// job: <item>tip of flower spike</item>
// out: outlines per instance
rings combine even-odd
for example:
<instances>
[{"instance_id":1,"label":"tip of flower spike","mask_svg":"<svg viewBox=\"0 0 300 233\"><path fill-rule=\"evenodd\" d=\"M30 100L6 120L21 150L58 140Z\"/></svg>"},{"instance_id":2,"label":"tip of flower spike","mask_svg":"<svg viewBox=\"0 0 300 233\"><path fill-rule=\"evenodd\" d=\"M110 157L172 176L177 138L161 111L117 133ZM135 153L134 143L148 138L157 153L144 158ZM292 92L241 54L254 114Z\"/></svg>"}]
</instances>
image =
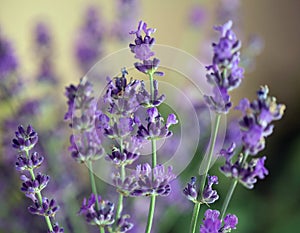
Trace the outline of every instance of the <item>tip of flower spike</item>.
<instances>
[{"instance_id":1,"label":"tip of flower spike","mask_svg":"<svg viewBox=\"0 0 300 233\"><path fill-rule=\"evenodd\" d=\"M229 21L222 25L216 26L214 26L214 29L217 31L221 32L222 36L225 36L227 31L231 29L233 24L233 23L230 19Z\"/></svg>"}]
</instances>

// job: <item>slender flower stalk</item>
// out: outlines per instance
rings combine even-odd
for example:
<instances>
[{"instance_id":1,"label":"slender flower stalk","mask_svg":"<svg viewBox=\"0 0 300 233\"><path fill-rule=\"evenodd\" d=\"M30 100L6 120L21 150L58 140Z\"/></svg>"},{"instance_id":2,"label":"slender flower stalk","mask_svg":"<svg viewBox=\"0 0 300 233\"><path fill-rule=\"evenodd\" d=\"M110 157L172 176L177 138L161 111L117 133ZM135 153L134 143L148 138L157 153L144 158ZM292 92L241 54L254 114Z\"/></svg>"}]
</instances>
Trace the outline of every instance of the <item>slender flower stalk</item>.
<instances>
[{"instance_id":1,"label":"slender flower stalk","mask_svg":"<svg viewBox=\"0 0 300 233\"><path fill-rule=\"evenodd\" d=\"M120 192L119 195L118 204L116 214L116 219L120 219L123 208L123 201L124 197L123 193ZM120 178L122 182L123 182L126 176L125 166L123 163L120 168ZM120 148L121 153L123 150L123 140L121 137L119 142Z\"/></svg>"},{"instance_id":2,"label":"slender flower stalk","mask_svg":"<svg viewBox=\"0 0 300 233\"><path fill-rule=\"evenodd\" d=\"M38 141L38 136L34 129L30 125L24 130L23 126L19 126L15 134L16 136L12 141L12 145L14 148L19 150L20 154L16 163L16 170L24 173L21 177L23 182L21 189L25 194L29 198L33 201L33 205L31 205L28 209L30 213L38 215L43 216L46 222L49 233L61 232L62 233L65 231L61 228L56 224L52 224L51 218L54 219L55 215L59 208L56 204L54 199L49 200L43 196L41 191L46 187L50 179L50 177L41 173L35 174L34 170L38 168L44 162L44 158L36 152L34 152L30 156L30 152L35 146ZM30 175L30 179L25 175L26 170ZM23 154L25 151L25 157Z\"/></svg>"},{"instance_id":3,"label":"slender flower stalk","mask_svg":"<svg viewBox=\"0 0 300 233\"><path fill-rule=\"evenodd\" d=\"M218 132L220 123L221 115L219 114L217 114L215 120L214 128L212 136L212 140L210 144L209 151L206 164L205 171L203 175L200 183L200 187L201 187L199 191L201 193L203 193L207 176L210 166L214 150ZM198 217L201 205L201 202L195 202L194 207L193 213L190 226L190 233L195 233L196 231L197 224L198 220Z\"/></svg>"},{"instance_id":4,"label":"slender flower stalk","mask_svg":"<svg viewBox=\"0 0 300 233\"><path fill-rule=\"evenodd\" d=\"M53 231L53 230L50 218L49 216L44 216L47 226L49 230L49 231ZM43 204L43 198L40 190L35 191L38 198L39 204L41 207ZM33 168L30 168L29 170L31 177L31 178L34 182L36 179L36 177L34 173ZM26 156L26 158L29 159L29 150L27 149L25 150Z\"/></svg>"}]
</instances>

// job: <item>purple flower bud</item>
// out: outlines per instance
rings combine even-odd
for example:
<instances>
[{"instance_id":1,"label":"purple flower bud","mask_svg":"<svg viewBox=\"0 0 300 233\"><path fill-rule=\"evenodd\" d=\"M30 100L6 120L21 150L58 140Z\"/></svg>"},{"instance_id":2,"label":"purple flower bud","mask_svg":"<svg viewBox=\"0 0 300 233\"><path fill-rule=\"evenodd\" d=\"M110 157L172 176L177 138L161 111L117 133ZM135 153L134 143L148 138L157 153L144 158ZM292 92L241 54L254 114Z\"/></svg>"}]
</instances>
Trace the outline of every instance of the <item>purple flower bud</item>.
<instances>
[{"instance_id":1,"label":"purple flower bud","mask_svg":"<svg viewBox=\"0 0 300 233\"><path fill-rule=\"evenodd\" d=\"M38 136L34 129L29 125L28 126L26 130L26 132L22 125L21 124L18 128L18 131L15 132L15 136L16 136L12 141L12 146L17 149L21 151L28 151L34 147L38 140Z\"/></svg>"},{"instance_id":2,"label":"purple flower bud","mask_svg":"<svg viewBox=\"0 0 300 233\"><path fill-rule=\"evenodd\" d=\"M197 188L195 182L196 184L196 177L192 177L191 180L183 190L184 195L190 200L195 203L199 200L197 200L198 194Z\"/></svg>"},{"instance_id":3,"label":"purple flower bud","mask_svg":"<svg viewBox=\"0 0 300 233\"><path fill-rule=\"evenodd\" d=\"M84 198L79 214L85 216L87 222L92 225L105 226L112 225L114 222L114 205L112 202L104 200L101 199L101 196L98 196L98 200L96 200L95 194L91 194L90 198L88 200ZM98 201L99 205L99 209L100 210L96 209L96 201Z\"/></svg>"},{"instance_id":4,"label":"purple flower bud","mask_svg":"<svg viewBox=\"0 0 300 233\"><path fill-rule=\"evenodd\" d=\"M215 201L219 199L219 194L218 196L217 191L212 189L212 185L214 184L218 184L218 177L216 176L210 176L208 175L207 177L208 181L207 185L204 188L202 196L203 198L202 202L210 204L215 202Z\"/></svg>"}]
</instances>

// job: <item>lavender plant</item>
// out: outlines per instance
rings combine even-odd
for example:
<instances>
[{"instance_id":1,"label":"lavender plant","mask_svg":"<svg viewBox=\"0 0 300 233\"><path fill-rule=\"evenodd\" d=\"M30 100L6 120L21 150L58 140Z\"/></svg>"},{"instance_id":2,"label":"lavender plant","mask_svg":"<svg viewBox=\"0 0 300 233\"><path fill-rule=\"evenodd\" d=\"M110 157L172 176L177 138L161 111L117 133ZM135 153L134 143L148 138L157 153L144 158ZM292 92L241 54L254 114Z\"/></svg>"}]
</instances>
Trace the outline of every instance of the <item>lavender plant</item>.
<instances>
[{"instance_id":1,"label":"lavender plant","mask_svg":"<svg viewBox=\"0 0 300 233\"><path fill-rule=\"evenodd\" d=\"M236 108L242 112L243 116L239 123L242 137L242 148L238 157L233 163L232 160L235 153L235 145L234 141L229 148L220 150L220 155L224 157L226 161L224 165L220 167L221 172L233 180L223 204L221 211L213 210L208 209L205 213L205 217L200 228L200 233L211 232L229 232L236 227L238 220L236 216L229 214L225 216L228 206L236 186L239 182L247 188L252 189L257 181L257 178L264 179L268 172L264 165L266 157L254 158L249 161L247 161L249 155L255 156L259 152L265 148L265 138L271 134L273 130L272 120L280 120L284 112L285 106L281 104L277 104L275 97L268 96L269 89L265 85L257 93L258 99L250 103L248 99L243 99ZM239 51L241 44L232 30L232 22L230 21L222 26L214 27L218 31L222 33L218 43L212 43L214 51L212 65L207 66L207 81L213 85L213 94L204 96L207 104L212 111L216 113L213 135L209 150L208 158L205 162L205 169L200 182L200 188L197 188L195 176L192 178L183 191L187 198L195 203L190 228L191 233L196 232L199 211L202 204L210 204L216 201L219 197L216 191L212 189L212 184L217 182L217 177L207 175L210 168L218 131L221 114L227 114L232 105L228 91L238 87L243 77L243 69L239 67L240 55ZM206 177L208 177L207 185L205 186Z\"/></svg>"},{"instance_id":2,"label":"lavender plant","mask_svg":"<svg viewBox=\"0 0 300 233\"><path fill-rule=\"evenodd\" d=\"M92 84L84 76L77 85L71 85L66 88L66 93L68 108L64 118L72 130L69 149L71 156L76 162L87 165L92 193L84 199L78 214L83 216L88 224L95 225L100 233L118 233L129 232L135 228L129 210L125 208L130 201L138 197L150 198L145 233L153 233L153 222L157 198L167 196L172 192L171 183L176 177L171 166L166 167L158 162L157 149L157 141L172 136L171 126L179 123L174 112L164 118L161 109L166 97L159 93L159 83L154 76L165 76L159 69L160 60L156 57L153 48L155 41L153 35L155 29L149 28L145 22L140 21L137 29L129 33L135 37L134 42L129 44L129 49L138 61L134 63L134 68L148 78L149 88L146 81L132 78L128 79L128 72L125 68L121 69L121 74L113 78L107 78L107 85L103 93L96 100ZM207 156L203 159L204 169L199 180L194 175L182 192L194 205L189 233L228 232L235 229L239 219L233 214L227 214L227 208L238 183L251 190L258 179L264 179L268 172L264 165L266 158L257 156L265 147L265 138L273 132L272 121L282 119L285 106L277 103L275 97L270 97L268 88L264 85L257 93L257 99L252 102L244 98L236 108L243 113L239 123L242 146L236 148L236 140L216 154L225 159L225 164L220 167L220 171L232 181L221 210L206 209L202 224L198 228L200 207L204 205L210 206L218 200L220 195L214 188L219 182L218 176L209 174L215 152L215 146L218 135L221 117L229 112L233 105L229 93L240 85L243 78L243 70L239 64L241 43L231 28L233 23L230 21L225 24L214 28L220 33L220 40L213 44L213 53L212 64L207 66L207 81L212 85L212 94L204 95L205 102L214 115L214 124ZM41 192L49 183L49 176L35 172L45 159L36 152L30 153L34 148L38 140L37 134L30 125L25 129L20 125L12 145L21 152L16 164L17 170L30 174L21 176L23 182L21 190L34 202L29 209L31 213L44 216L49 232L63 232L63 228L54 223L54 217L58 209L54 200L43 197ZM99 160L111 162L111 182L114 186L116 199L112 193L107 200L98 191L94 162ZM87 32L96 37L95 44L101 43L101 31L96 22L87 22ZM151 154L146 162L141 160L142 149L147 142L151 144ZM96 56L92 50L92 59L81 59L83 71L87 69ZM43 44L48 38L42 32L39 40ZM89 16L94 17L95 12L91 11Z\"/></svg>"}]
</instances>

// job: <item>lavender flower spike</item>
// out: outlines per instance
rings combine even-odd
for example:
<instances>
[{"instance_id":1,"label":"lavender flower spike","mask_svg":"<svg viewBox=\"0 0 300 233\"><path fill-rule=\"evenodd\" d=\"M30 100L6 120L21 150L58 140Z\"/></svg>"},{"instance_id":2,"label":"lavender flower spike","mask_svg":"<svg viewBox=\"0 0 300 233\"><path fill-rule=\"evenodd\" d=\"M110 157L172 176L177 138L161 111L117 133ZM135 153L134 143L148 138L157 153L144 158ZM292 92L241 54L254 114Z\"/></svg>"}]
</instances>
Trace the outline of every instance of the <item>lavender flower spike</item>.
<instances>
[{"instance_id":1,"label":"lavender flower spike","mask_svg":"<svg viewBox=\"0 0 300 233\"><path fill-rule=\"evenodd\" d=\"M136 38L134 42L129 45L131 52L135 54L135 58L136 58L143 62L137 62L134 64L137 70L146 74L150 74L150 73L158 76L162 76L165 74L162 72L156 71L158 67L160 62L159 59L155 58L151 59L149 59L155 55L155 53L151 50L155 42L155 38L150 36L156 31L156 29L148 28L146 23L140 20L137 31L131 31L130 34L135 34ZM144 36L143 37L142 32L144 32Z\"/></svg>"},{"instance_id":2,"label":"lavender flower spike","mask_svg":"<svg viewBox=\"0 0 300 233\"><path fill-rule=\"evenodd\" d=\"M218 43L213 43L214 55L213 54L212 64L206 67L208 72L207 77L208 82L213 86L213 95L209 96L205 95L205 100L209 107L214 111L218 113L227 113L230 107L232 106L228 92L238 87L240 84L243 77L243 69L239 65L240 59L240 55L239 50L241 46L241 42L237 39L235 33L231 29L233 23L230 21L221 26L215 27L215 29L221 33L221 36Z\"/></svg>"},{"instance_id":3,"label":"lavender flower spike","mask_svg":"<svg viewBox=\"0 0 300 233\"><path fill-rule=\"evenodd\" d=\"M248 99L242 99L236 109L241 111L244 115L242 119L239 123L241 129L242 135L242 141L244 148L246 152L252 155L256 155L260 151L264 149L265 145L265 137L269 136L272 132L274 127L271 123L272 121L281 119L284 113L285 105L276 103L276 98L269 96L269 90L267 86L262 86L257 93L257 100L250 103Z\"/></svg>"},{"instance_id":4,"label":"lavender flower spike","mask_svg":"<svg viewBox=\"0 0 300 233\"><path fill-rule=\"evenodd\" d=\"M20 154L16 162L16 170L29 173L31 177L28 177L24 174L21 176L22 184L21 190L26 196L32 200L33 204L28 209L31 214L34 214L44 216L48 227L48 233L60 233L64 232L63 228L59 228L58 224L52 225L52 220L54 219L55 215L59 208L56 204L54 199L49 200L48 198L42 196L42 191L48 184L50 177L39 172L35 176L35 169L39 168L44 160L45 159L36 152L33 152L30 157L30 150L34 148L35 144L38 142L38 138L37 134L33 128L29 125L26 130L20 125L15 133L17 137L13 139L13 147L19 150Z\"/></svg>"}]
</instances>

